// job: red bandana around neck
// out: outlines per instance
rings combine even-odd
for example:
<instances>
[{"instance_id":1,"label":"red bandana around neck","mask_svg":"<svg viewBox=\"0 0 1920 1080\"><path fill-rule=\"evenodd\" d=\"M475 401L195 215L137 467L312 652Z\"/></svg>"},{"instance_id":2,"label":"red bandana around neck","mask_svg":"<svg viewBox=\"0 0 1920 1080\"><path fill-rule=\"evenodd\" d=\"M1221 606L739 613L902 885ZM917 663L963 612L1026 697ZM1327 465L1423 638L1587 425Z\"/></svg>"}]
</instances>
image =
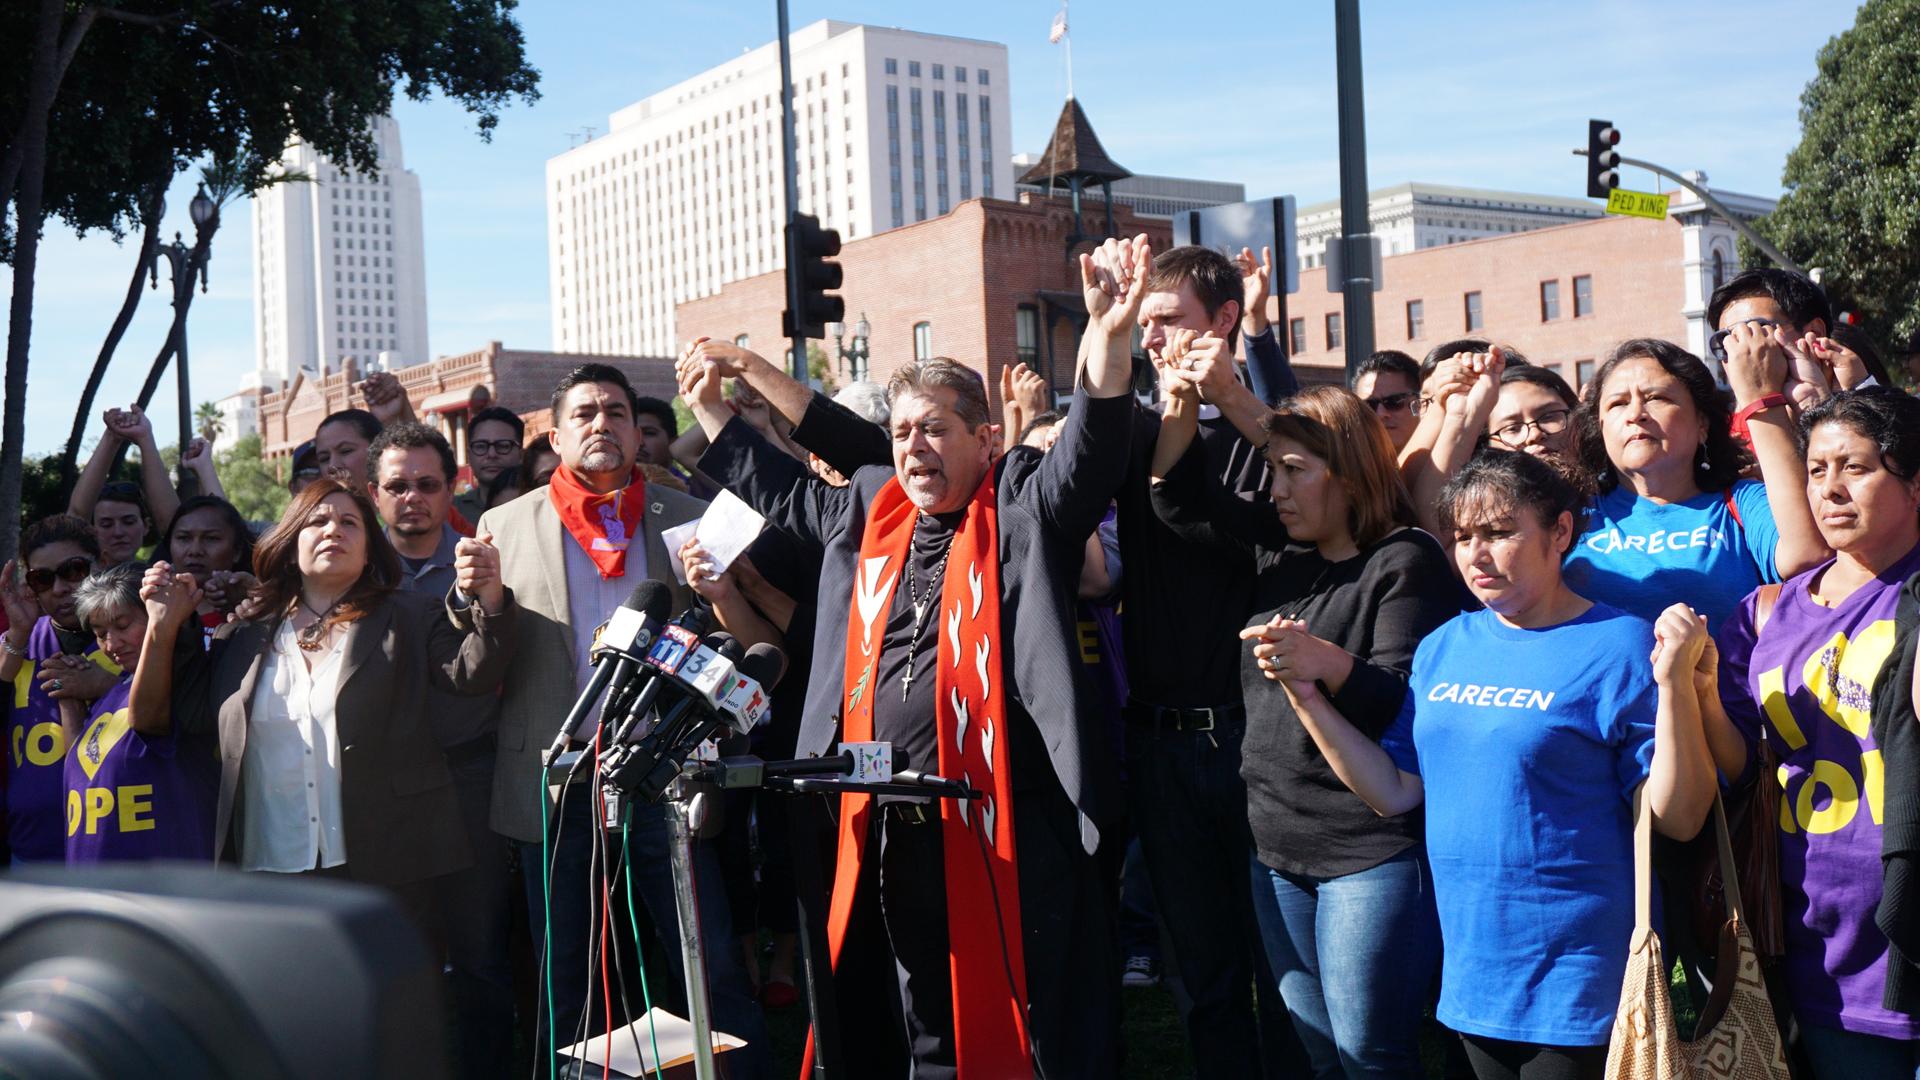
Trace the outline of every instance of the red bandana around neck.
<instances>
[{"instance_id":1,"label":"red bandana around neck","mask_svg":"<svg viewBox=\"0 0 1920 1080\"><path fill-rule=\"evenodd\" d=\"M636 467L626 487L606 494L598 494L585 487L564 463L554 471L548 485L549 498L568 533L590 557L604 579L623 576L628 545L637 539L645 503L645 482L642 474Z\"/></svg>"},{"instance_id":2,"label":"red bandana around neck","mask_svg":"<svg viewBox=\"0 0 1920 1080\"><path fill-rule=\"evenodd\" d=\"M994 477L990 470L974 493L954 540L933 629L938 641L935 725L940 775L964 781L984 794L980 801L939 800L946 881L953 1017L959 1075L973 1077L1032 1076L1013 819L1000 615L1000 572ZM847 742L872 739L874 695L896 690L874 684L892 598L908 557L918 513L896 478L876 493L863 533L848 628L842 734ZM849 925L873 800L868 794L842 795L837 865L827 927L831 954L837 965Z\"/></svg>"}]
</instances>

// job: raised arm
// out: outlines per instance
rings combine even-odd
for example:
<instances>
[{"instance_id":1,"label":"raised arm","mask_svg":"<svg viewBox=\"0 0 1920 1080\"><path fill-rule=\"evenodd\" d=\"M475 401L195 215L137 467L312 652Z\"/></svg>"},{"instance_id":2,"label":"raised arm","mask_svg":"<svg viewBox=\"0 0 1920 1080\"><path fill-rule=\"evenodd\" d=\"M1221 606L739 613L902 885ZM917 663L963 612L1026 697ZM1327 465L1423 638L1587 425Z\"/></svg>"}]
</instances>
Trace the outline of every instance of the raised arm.
<instances>
[{"instance_id":1,"label":"raised arm","mask_svg":"<svg viewBox=\"0 0 1920 1080\"><path fill-rule=\"evenodd\" d=\"M1654 753L1645 789L1655 828L1672 839L1689 840L1698 833L1712 805L1717 786L1714 773L1714 759L1703 732L1697 672L1712 642L1703 619L1684 604L1675 604L1662 613L1655 626L1656 645L1651 658L1658 692Z\"/></svg>"},{"instance_id":2,"label":"raised arm","mask_svg":"<svg viewBox=\"0 0 1920 1080\"><path fill-rule=\"evenodd\" d=\"M100 493L104 487L122 442L113 420L119 410L108 410L105 415L106 428L97 442L70 495L67 513L90 522Z\"/></svg>"},{"instance_id":3,"label":"raised arm","mask_svg":"<svg viewBox=\"0 0 1920 1080\"><path fill-rule=\"evenodd\" d=\"M143 736L162 736L172 731L177 718L183 731L211 731L215 725L215 710L211 699L210 664L198 643L191 640L184 651L177 647L182 627L191 623L202 593L191 574L174 575L168 563L161 561L146 570L140 592L147 610L147 628L130 688L129 725Z\"/></svg>"},{"instance_id":4,"label":"raised arm","mask_svg":"<svg viewBox=\"0 0 1920 1080\"><path fill-rule=\"evenodd\" d=\"M768 443L743 420L733 414L721 397L721 368L691 350L680 366L681 394L712 443L696 464L700 470L733 492L771 522L814 551L823 550L833 530L847 520L854 488L836 488L818 480L805 465Z\"/></svg>"},{"instance_id":5,"label":"raised arm","mask_svg":"<svg viewBox=\"0 0 1920 1080\"><path fill-rule=\"evenodd\" d=\"M1415 470L1408 488L1422 528L1443 541L1447 538L1439 520L1439 496L1442 488L1472 456L1487 429L1488 419L1498 400L1501 375L1505 365L1505 355L1497 345L1489 351L1455 358L1464 374L1472 378L1464 392L1456 392L1450 382L1444 398L1432 410L1440 416L1438 433L1424 467Z\"/></svg>"},{"instance_id":6,"label":"raised arm","mask_svg":"<svg viewBox=\"0 0 1920 1080\"><path fill-rule=\"evenodd\" d=\"M1263 246L1260 259L1256 260L1249 248L1243 247L1235 262L1242 276L1243 292L1241 327L1248 378L1254 397L1271 407L1298 391L1298 379L1267 313L1273 270L1272 249Z\"/></svg>"},{"instance_id":7,"label":"raised arm","mask_svg":"<svg viewBox=\"0 0 1920 1080\"><path fill-rule=\"evenodd\" d=\"M157 444L149 419L137 405L123 411L110 410L108 420L110 425L115 426L121 439L137 447L140 452L141 486L156 528L164 528L177 512L180 502Z\"/></svg>"},{"instance_id":8,"label":"raised arm","mask_svg":"<svg viewBox=\"0 0 1920 1080\"><path fill-rule=\"evenodd\" d=\"M725 571L717 570L710 554L696 539L689 539L676 554L682 565L690 588L712 605L716 621L746 648L761 642L783 647L785 635L748 601L739 587L732 565Z\"/></svg>"},{"instance_id":9,"label":"raised arm","mask_svg":"<svg viewBox=\"0 0 1920 1080\"><path fill-rule=\"evenodd\" d=\"M1746 425L1779 536L1774 555L1775 568L1782 580L1820 564L1830 554L1815 523L1806 493L1806 466L1798 448L1794 424L1784 398L1789 363L1784 330L1744 322L1731 328L1726 341L1725 375L1735 399L1735 410L1743 410L1770 397L1775 401L1750 415Z\"/></svg>"},{"instance_id":10,"label":"raised arm","mask_svg":"<svg viewBox=\"0 0 1920 1080\"><path fill-rule=\"evenodd\" d=\"M195 474L199 482L199 493L226 499L226 493L217 473L214 454L211 443L203 438L196 437L190 441L180 463ZM170 521L161 521L156 524L164 530Z\"/></svg>"},{"instance_id":11,"label":"raised arm","mask_svg":"<svg viewBox=\"0 0 1920 1080\"><path fill-rule=\"evenodd\" d=\"M1267 677L1281 681L1294 711L1339 780L1380 815L1387 818L1409 812L1424 802L1424 785L1419 776L1401 770L1383 747L1346 720L1311 680L1297 683L1281 680L1269 671Z\"/></svg>"}]
</instances>

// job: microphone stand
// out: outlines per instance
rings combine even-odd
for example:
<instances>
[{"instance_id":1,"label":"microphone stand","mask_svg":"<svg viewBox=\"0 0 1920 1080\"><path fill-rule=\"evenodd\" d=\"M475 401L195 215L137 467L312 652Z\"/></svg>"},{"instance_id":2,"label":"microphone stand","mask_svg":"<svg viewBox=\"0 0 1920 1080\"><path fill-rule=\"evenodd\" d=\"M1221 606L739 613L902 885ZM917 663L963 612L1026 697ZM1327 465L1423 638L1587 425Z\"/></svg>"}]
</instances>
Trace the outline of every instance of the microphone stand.
<instances>
[{"instance_id":1,"label":"microphone stand","mask_svg":"<svg viewBox=\"0 0 1920 1080\"><path fill-rule=\"evenodd\" d=\"M981 792L963 783L938 776L916 773L884 782L849 780L844 774L853 771L852 755L844 752L837 756L769 762L747 754L710 762L689 762L668 787L663 800L665 804L690 1026L693 1032L695 1076L700 1080L718 1080L712 1041L711 1009L705 948L701 930L696 876L694 872L695 841L708 816L713 789L759 788L794 795L857 793L979 800ZM838 1056L837 1015L830 1007L823 1017L823 1005L831 996L822 992L830 973L815 970L815 948L804 952L808 1006L815 1025L815 1075L826 1075L824 1058Z\"/></svg>"}]
</instances>

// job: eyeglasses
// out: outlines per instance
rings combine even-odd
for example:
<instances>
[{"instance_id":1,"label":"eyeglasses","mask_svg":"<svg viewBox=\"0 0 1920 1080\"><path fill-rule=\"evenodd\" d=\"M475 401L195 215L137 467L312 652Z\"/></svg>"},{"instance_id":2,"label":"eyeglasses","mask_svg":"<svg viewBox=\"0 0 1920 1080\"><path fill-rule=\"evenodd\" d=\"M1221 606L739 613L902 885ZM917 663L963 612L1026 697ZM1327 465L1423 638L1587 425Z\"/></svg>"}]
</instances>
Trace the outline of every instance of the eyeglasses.
<instances>
[{"instance_id":1,"label":"eyeglasses","mask_svg":"<svg viewBox=\"0 0 1920 1080\"><path fill-rule=\"evenodd\" d=\"M1366 398L1365 403L1376 412L1398 412L1409 408L1415 399L1415 394L1411 391Z\"/></svg>"},{"instance_id":2,"label":"eyeglasses","mask_svg":"<svg viewBox=\"0 0 1920 1080\"><path fill-rule=\"evenodd\" d=\"M421 495L430 497L438 494L444 490L446 485L441 479L431 476L418 477L411 484L401 480L391 480L381 485L381 490L391 497L400 499L412 491L418 491Z\"/></svg>"},{"instance_id":3,"label":"eyeglasses","mask_svg":"<svg viewBox=\"0 0 1920 1080\"><path fill-rule=\"evenodd\" d=\"M1517 448L1525 444L1529 428L1543 436L1559 434L1567 428L1571 411L1563 408L1547 411L1532 419L1514 419L1491 431L1493 438L1509 447Z\"/></svg>"},{"instance_id":4,"label":"eyeglasses","mask_svg":"<svg viewBox=\"0 0 1920 1080\"><path fill-rule=\"evenodd\" d=\"M503 439L499 440L474 440L469 442L469 449L474 454L490 456L507 456L520 449L520 444L514 440Z\"/></svg>"},{"instance_id":5,"label":"eyeglasses","mask_svg":"<svg viewBox=\"0 0 1920 1080\"><path fill-rule=\"evenodd\" d=\"M93 568L93 561L85 556L74 556L52 568L37 568L28 570L25 576L26 583L34 593L43 593L52 588L57 578L70 584L77 584L85 580Z\"/></svg>"},{"instance_id":6,"label":"eyeglasses","mask_svg":"<svg viewBox=\"0 0 1920 1080\"><path fill-rule=\"evenodd\" d=\"M1714 332L1708 339L1708 350L1714 359L1725 363L1727 356L1723 343L1736 326L1754 324L1771 328L1780 325L1777 321L1763 318L1750 318Z\"/></svg>"}]
</instances>

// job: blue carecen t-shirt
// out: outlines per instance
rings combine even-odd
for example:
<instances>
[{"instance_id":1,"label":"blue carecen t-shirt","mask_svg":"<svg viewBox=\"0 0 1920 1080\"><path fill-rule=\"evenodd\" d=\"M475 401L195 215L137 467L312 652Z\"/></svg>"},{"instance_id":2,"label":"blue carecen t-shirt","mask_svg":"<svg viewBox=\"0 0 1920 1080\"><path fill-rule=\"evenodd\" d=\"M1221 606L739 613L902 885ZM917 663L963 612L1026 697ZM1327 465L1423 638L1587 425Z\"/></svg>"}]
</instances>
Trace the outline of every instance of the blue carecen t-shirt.
<instances>
[{"instance_id":1,"label":"blue carecen t-shirt","mask_svg":"<svg viewBox=\"0 0 1920 1080\"><path fill-rule=\"evenodd\" d=\"M1565 1046L1604 1045L1615 1016L1634 926L1631 795L1650 770L1657 698L1648 657L1654 641L1650 623L1598 602L1577 619L1537 631L1514 628L1486 609L1457 616L1424 640L1415 652L1406 704L1380 742L1399 768L1424 778L1427 846L1444 944L1443 978L1437 1019L1463 1033L1510 1041Z\"/></svg>"},{"instance_id":2,"label":"blue carecen t-shirt","mask_svg":"<svg viewBox=\"0 0 1920 1080\"><path fill-rule=\"evenodd\" d=\"M1743 479L1729 491L1706 492L1684 502L1664 504L1639 496L1624 484L1591 503L1584 531L1564 567L1567 584L1580 596L1615 606L1651 622L1672 603L1685 602L1706 617L1712 631L1737 609L1743 598L1761 584L1780 581L1774 558L1780 535L1762 483Z\"/></svg>"}]
</instances>

